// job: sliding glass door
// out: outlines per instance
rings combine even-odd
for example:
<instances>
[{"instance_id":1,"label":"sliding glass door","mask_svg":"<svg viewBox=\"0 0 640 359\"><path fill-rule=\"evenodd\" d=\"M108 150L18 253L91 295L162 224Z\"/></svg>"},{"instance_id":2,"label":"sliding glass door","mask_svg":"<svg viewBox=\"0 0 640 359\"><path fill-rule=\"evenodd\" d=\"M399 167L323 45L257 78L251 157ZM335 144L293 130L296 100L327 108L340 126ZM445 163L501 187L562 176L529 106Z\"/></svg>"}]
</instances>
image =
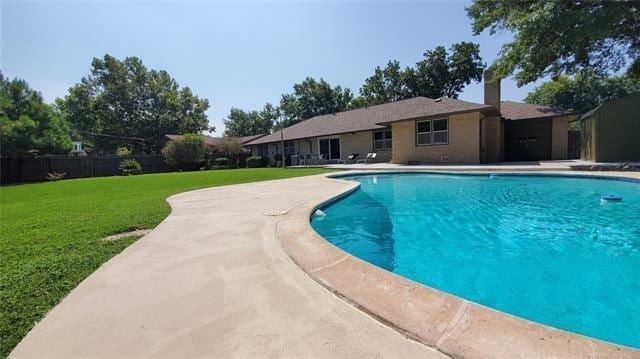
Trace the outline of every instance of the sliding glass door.
<instances>
[{"instance_id":1,"label":"sliding glass door","mask_svg":"<svg viewBox=\"0 0 640 359\"><path fill-rule=\"evenodd\" d=\"M340 138L327 138L325 139L320 139L319 144L320 154L324 155L326 159L340 159Z\"/></svg>"}]
</instances>

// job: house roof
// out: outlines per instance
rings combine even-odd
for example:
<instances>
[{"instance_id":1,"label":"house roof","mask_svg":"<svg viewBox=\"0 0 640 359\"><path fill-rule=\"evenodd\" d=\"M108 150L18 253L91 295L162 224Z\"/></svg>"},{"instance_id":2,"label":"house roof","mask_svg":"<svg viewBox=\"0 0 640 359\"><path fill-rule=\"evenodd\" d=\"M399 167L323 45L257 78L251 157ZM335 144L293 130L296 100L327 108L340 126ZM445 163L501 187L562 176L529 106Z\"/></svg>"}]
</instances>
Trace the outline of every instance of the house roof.
<instances>
[{"instance_id":1,"label":"house roof","mask_svg":"<svg viewBox=\"0 0 640 359\"><path fill-rule=\"evenodd\" d=\"M637 94L634 94L623 97L605 102L602 103L593 109L585 113L578 118L581 120L590 116L597 112L602 108L618 102L624 101L628 100L632 98L636 98L640 101L640 93L635 93Z\"/></svg>"},{"instance_id":2,"label":"house roof","mask_svg":"<svg viewBox=\"0 0 640 359\"><path fill-rule=\"evenodd\" d=\"M246 136L236 138L243 144L245 144L259 138L268 135L266 134L260 134L256 135Z\"/></svg>"},{"instance_id":3,"label":"house roof","mask_svg":"<svg viewBox=\"0 0 640 359\"><path fill-rule=\"evenodd\" d=\"M286 128L282 131L284 140L290 140L369 130L384 128L384 124L399 121L446 114L476 111L495 111L493 106L486 105L446 98L438 99L432 99L424 97L417 97L409 99L325 115L316 116ZM273 133L249 142L248 145L276 142L281 140L280 130Z\"/></svg>"},{"instance_id":4,"label":"house roof","mask_svg":"<svg viewBox=\"0 0 640 359\"><path fill-rule=\"evenodd\" d=\"M204 141L205 145L212 147L218 147L223 138L224 137L219 137L205 136ZM249 142L259 138L265 136L265 134L256 135L239 137L233 137L239 140L238 141L244 145ZM179 140L184 136L180 135L172 134L168 134L164 136L173 141Z\"/></svg>"},{"instance_id":5,"label":"house roof","mask_svg":"<svg viewBox=\"0 0 640 359\"><path fill-rule=\"evenodd\" d=\"M575 114L575 112L550 107L546 106L512 101L502 101L500 111L503 117L511 120L515 120L550 117L565 115Z\"/></svg>"}]
</instances>

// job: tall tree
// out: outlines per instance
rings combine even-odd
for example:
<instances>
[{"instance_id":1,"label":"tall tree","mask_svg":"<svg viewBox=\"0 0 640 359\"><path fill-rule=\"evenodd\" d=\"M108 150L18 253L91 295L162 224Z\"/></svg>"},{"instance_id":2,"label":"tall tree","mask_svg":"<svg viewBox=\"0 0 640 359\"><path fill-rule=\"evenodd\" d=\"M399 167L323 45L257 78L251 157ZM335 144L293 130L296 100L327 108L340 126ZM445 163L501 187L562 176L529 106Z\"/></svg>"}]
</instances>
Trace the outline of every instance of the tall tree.
<instances>
[{"instance_id":1,"label":"tall tree","mask_svg":"<svg viewBox=\"0 0 640 359\"><path fill-rule=\"evenodd\" d=\"M51 153L65 153L69 151L72 145L68 125L64 118L51 106L45 103L40 93L31 89L24 80L16 79L11 80L7 79L0 73L0 145L2 155L23 155L33 150L37 150L40 154Z\"/></svg>"},{"instance_id":2,"label":"tall tree","mask_svg":"<svg viewBox=\"0 0 640 359\"><path fill-rule=\"evenodd\" d=\"M333 87L321 78L319 82L309 76L303 81L293 86L293 93L282 95L280 103L280 109L285 118L284 125L288 126L310 118L315 116L333 113L345 110L353 98L351 91L347 88L343 88L340 86Z\"/></svg>"},{"instance_id":3,"label":"tall tree","mask_svg":"<svg viewBox=\"0 0 640 359\"><path fill-rule=\"evenodd\" d=\"M69 94L63 99L57 99L57 105L75 129L114 136L116 137L94 137L95 150L112 152L123 142L117 137L129 137L140 138L145 141L131 143L138 151L157 152L162 148L165 133L195 133L214 130L209 124L205 112L209 107L208 100L196 97L188 87L181 87L167 72L147 69L139 58L129 57L121 61L109 55L105 55L103 59L93 58L91 73L69 89Z\"/></svg>"},{"instance_id":4,"label":"tall tree","mask_svg":"<svg viewBox=\"0 0 640 359\"><path fill-rule=\"evenodd\" d=\"M617 99L629 95L640 92L640 80L633 79L626 76L621 76L609 77L587 72L583 72L572 78L563 75L554 80L545 83L537 87L526 96L525 102L545 105L569 110L573 110L580 113L584 113L596 107L600 104L604 102Z\"/></svg>"},{"instance_id":5,"label":"tall tree","mask_svg":"<svg viewBox=\"0 0 640 359\"><path fill-rule=\"evenodd\" d=\"M373 105L419 96L434 98L443 97L457 98L464 87L473 81L481 81L484 66L479 51L479 45L467 42L461 42L451 46L448 53L444 46L439 46L432 50L425 51L423 60L416 63L415 67L409 67L402 70L398 61L390 61L384 69L377 67L373 75L366 80L360 91L362 99L355 103L350 107L357 107L362 101L366 104Z\"/></svg>"},{"instance_id":6,"label":"tall tree","mask_svg":"<svg viewBox=\"0 0 640 359\"><path fill-rule=\"evenodd\" d=\"M226 136L246 136L270 133L275 121L279 115L279 109L268 102L261 111L246 111L236 108L232 108L229 115L224 120Z\"/></svg>"},{"instance_id":7,"label":"tall tree","mask_svg":"<svg viewBox=\"0 0 640 359\"><path fill-rule=\"evenodd\" d=\"M438 46L433 50L425 51L423 60L419 61L414 68L410 69L406 77L412 96L424 96L432 98L444 97L457 98L464 87L474 81L481 81L485 65L482 61L478 44L467 42L461 42L452 45L447 52L444 46Z\"/></svg>"},{"instance_id":8,"label":"tall tree","mask_svg":"<svg viewBox=\"0 0 640 359\"><path fill-rule=\"evenodd\" d=\"M548 75L573 74L585 69L605 73L622 69L627 63L634 63L629 69L630 73L637 76L640 72L640 2L628 0L613 1L607 0L574 1L570 0L474 0L473 4L467 8L467 12L472 21L473 30L476 35L487 29L493 34L500 30L506 30L514 33L513 41L504 45L498 58L492 65L495 75L505 77L514 73L519 85L527 84Z\"/></svg>"},{"instance_id":9,"label":"tall tree","mask_svg":"<svg viewBox=\"0 0 640 359\"><path fill-rule=\"evenodd\" d=\"M366 79L360 90L361 95L367 104L377 104L395 101L411 97L411 93L406 80L407 70L402 70L398 61L394 60L388 62L385 68L376 67L373 75Z\"/></svg>"}]
</instances>

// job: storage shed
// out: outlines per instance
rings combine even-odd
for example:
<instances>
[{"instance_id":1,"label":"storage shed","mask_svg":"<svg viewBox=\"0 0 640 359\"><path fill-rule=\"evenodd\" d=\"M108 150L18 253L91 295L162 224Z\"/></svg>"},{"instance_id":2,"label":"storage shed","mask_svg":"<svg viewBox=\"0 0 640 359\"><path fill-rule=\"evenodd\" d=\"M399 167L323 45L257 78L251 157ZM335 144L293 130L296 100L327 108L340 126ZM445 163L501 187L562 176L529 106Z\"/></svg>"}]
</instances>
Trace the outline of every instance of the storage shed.
<instances>
[{"instance_id":1,"label":"storage shed","mask_svg":"<svg viewBox=\"0 0 640 359\"><path fill-rule=\"evenodd\" d=\"M581 159L599 162L615 162L640 161L640 93L604 103L580 117L582 138L581 143Z\"/></svg>"}]
</instances>

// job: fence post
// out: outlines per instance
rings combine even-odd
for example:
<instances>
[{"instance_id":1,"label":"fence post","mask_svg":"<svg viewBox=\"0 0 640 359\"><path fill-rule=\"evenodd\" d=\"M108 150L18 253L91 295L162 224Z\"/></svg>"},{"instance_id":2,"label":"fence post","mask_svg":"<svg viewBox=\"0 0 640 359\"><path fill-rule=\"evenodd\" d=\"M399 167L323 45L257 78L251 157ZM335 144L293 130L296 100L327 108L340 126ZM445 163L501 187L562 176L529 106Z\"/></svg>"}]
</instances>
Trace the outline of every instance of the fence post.
<instances>
[{"instance_id":1,"label":"fence post","mask_svg":"<svg viewBox=\"0 0 640 359\"><path fill-rule=\"evenodd\" d=\"M95 176L94 165L93 156L91 156L93 155L89 156L90 160L90 165L91 171L90 169L91 175L91 177L94 177Z\"/></svg>"}]
</instances>

